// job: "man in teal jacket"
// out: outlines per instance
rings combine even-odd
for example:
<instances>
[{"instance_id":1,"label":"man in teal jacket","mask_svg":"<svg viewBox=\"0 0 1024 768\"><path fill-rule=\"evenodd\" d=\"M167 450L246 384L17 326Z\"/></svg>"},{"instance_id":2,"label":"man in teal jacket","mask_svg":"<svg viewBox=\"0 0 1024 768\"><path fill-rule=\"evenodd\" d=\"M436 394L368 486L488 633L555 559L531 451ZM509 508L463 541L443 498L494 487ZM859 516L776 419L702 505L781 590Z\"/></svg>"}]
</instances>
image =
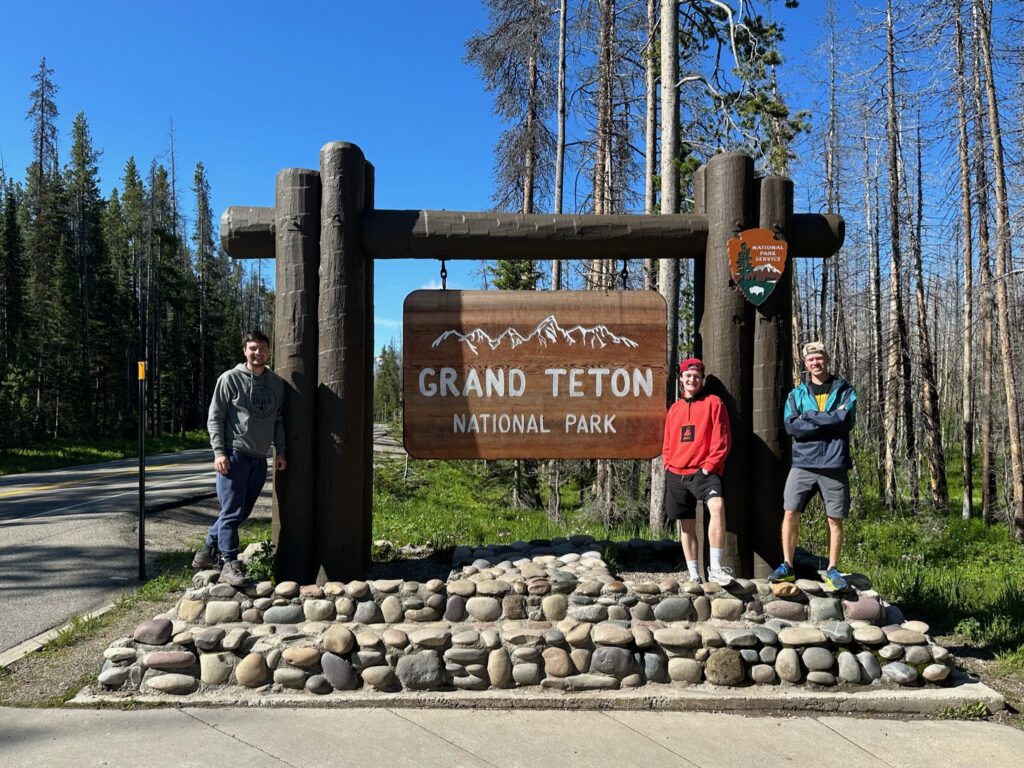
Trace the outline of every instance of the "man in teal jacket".
<instances>
[{"instance_id":1,"label":"man in teal jacket","mask_svg":"<svg viewBox=\"0 0 1024 768\"><path fill-rule=\"evenodd\" d=\"M793 439L791 468L784 490L785 513L782 525L782 544L784 560L769 577L772 582L793 581L795 576L792 564L797 544L800 516L810 499L820 491L825 506L830 535L829 558L826 581L835 590L845 589L848 584L837 567L842 545L843 521L850 510L849 471L852 466L849 447L849 435L855 424L856 393L852 384L829 372L829 357L822 342L816 341L803 346L803 361L810 375L808 381L798 384L788 395L784 411L784 426Z\"/></svg>"}]
</instances>

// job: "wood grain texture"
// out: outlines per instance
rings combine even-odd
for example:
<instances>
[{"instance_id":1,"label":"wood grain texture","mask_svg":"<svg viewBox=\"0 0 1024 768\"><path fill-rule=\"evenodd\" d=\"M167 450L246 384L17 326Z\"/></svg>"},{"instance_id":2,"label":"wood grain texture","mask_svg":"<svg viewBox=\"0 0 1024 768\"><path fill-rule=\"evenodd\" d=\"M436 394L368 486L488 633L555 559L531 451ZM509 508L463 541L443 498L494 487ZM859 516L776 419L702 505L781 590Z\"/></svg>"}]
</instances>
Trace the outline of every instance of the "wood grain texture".
<instances>
[{"instance_id":1,"label":"wood grain texture","mask_svg":"<svg viewBox=\"0 0 1024 768\"><path fill-rule=\"evenodd\" d=\"M276 213L275 371L285 382L284 421L288 466L285 471L275 473L273 487L272 539L277 548L276 573L278 579L309 583L316 579L318 563L315 559L315 460L314 439L316 419L317 331L321 189L319 172L313 170L285 169L278 173L276 180Z\"/></svg>"},{"instance_id":2,"label":"wood grain texture","mask_svg":"<svg viewBox=\"0 0 1024 768\"><path fill-rule=\"evenodd\" d=\"M494 291L416 291L405 301L403 343L404 430L406 450L415 458L652 458L660 453L665 409L666 366L665 303L659 293L634 291L582 292ZM454 370L455 395L440 382L445 368ZM546 370L566 370L566 374L546 374ZM479 391L471 384L475 375L480 383ZM487 339L500 340L493 348ZM610 373L591 373L606 368Z\"/></svg>"}]
</instances>

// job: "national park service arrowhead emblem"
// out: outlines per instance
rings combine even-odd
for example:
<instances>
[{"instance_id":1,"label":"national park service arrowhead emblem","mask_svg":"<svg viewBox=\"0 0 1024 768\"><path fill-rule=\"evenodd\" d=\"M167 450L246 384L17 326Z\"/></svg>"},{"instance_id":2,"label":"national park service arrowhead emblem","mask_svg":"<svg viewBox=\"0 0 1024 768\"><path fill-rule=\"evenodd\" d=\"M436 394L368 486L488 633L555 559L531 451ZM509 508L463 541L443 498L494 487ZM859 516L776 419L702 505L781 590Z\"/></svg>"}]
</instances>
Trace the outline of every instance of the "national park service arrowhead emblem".
<instances>
[{"instance_id":1,"label":"national park service arrowhead emblem","mask_svg":"<svg viewBox=\"0 0 1024 768\"><path fill-rule=\"evenodd\" d=\"M730 239L727 244L732 283L744 294L745 298L756 306L760 306L772 293L784 271L788 249L786 241L777 239L774 232L770 229L758 228L743 231L737 236Z\"/></svg>"}]
</instances>

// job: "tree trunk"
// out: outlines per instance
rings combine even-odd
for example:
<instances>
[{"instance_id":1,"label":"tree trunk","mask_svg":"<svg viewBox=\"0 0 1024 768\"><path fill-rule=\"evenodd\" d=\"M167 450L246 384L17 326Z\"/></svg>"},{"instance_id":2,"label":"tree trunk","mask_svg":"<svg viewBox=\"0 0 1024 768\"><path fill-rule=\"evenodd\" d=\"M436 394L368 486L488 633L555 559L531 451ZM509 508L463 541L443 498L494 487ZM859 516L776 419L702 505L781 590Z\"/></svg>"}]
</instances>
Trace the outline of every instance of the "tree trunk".
<instances>
[{"instance_id":1,"label":"tree trunk","mask_svg":"<svg viewBox=\"0 0 1024 768\"><path fill-rule=\"evenodd\" d=\"M973 515L973 456L974 422L972 337L973 331L973 258L970 162L967 124L964 44L960 3L954 2L956 64L956 86L958 126L958 152L961 193L961 224L963 243L962 373L962 457L963 491L961 512L964 519L970 519Z\"/></svg>"},{"instance_id":2,"label":"tree trunk","mask_svg":"<svg viewBox=\"0 0 1024 768\"><path fill-rule=\"evenodd\" d=\"M889 386L886 395L886 458L888 479L890 464L894 478L898 436L899 404L903 405L902 411L905 433L912 508L916 509L918 494L916 473L915 438L911 400L911 365L906 318L903 310L902 267L899 194L900 188L895 83L895 47L891 0L887 0L886 17L887 44L886 51L887 81L887 137L889 185L890 243L890 333L887 370ZM889 509L895 509L897 502L897 487L887 484L884 502Z\"/></svg>"},{"instance_id":3,"label":"tree trunk","mask_svg":"<svg viewBox=\"0 0 1024 768\"><path fill-rule=\"evenodd\" d=\"M936 511L945 512L948 502L946 470L941 427L941 414L932 353L932 347L928 324L922 263L923 185L921 150L920 119L918 114L916 153L916 180L917 186L915 228L912 246L914 262L915 291L921 364L923 425L925 438L928 446L929 482L932 506Z\"/></svg>"},{"instance_id":4,"label":"tree trunk","mask_svg":"<svg viewBox=\"0 0 1024 768\"><path fill-rule=\"evenodd\" d=\"M661 63L661 214L670 214L678 212L678 178L676 160L678 154L679 102L676 84L678 76L678 7L675 0L661 0ZM679 281L678 259L662 259L659 263L658 287L667 304L667 381L666 404L670 405L675 399L677 373L678 305ZM649 522L652 530L660 530L664 525L665 470L661 459L654 459L651 466L652 471Z\"/></svg>"},{"instance_id":5,"label":"tree trunk","mask_svg":"<svg viewBox=\"0 0 1024 768\"><path fill-rule=\"evenodd\" d=\"M981 70L980 22L975 5L972 9L974 36L973 42L974 74L972 86L975 121L975 140L974 155L977 204L979 262L979 281L982 330L982 371L980 415L981 425L980 447L981 451L982 513L983 519L990 524L996 520L997 492L995 465L993 458L993 410L992 405L993 383L993 337L991 253L988 223L989 215L988 180L985 129L983 116L985 112Z\"/></svg>"},{"instance_id":6,"label":"tree trunk","mask_svg":"<svg viewBox=\"0 0 1024 768\"><path fill-rule=\"evenodd\" d=\"M566 49L567 27L567 0L561 0L559 15L558 67L557 86L557 129L554 204L555 214L562 214L566 139ZM551 288L556 291L561 288L562 278L561 260L553 259L551 263Z\"/></svg>"},{"instance_id":7,"label":"tree trunk","mask_svg":"<svg viewBox=\"0 0 1024 768\"><path fill-rule=\"evenodd\" d=\"M1018 413L1013 350L1011 343L1010 310L1006 277L1011 263L1011 236L1001 131L993 72L990 36L992 21L982 0L974 0L978 12L980 50L984 68L989 130L992 150L996 204L996 271L995 282L997 313L1000 337L1000 354L1003 372L1010 454L1010 476L1012 480L1012 517L1014 534L1018 540L1024 541L1024 458L1021 453L1021 433Z\"/></svg>"},{"instance_id":8,"label":"tree trunk","mask_svg":"<svg viewBox=\"0 0 1024 768\"><path fill-rule=\"evenodd\" d=\"M865 124L864 151L865 212L868 241L869 286L872 326L872 360L877 361L873 368L872 382L875 406L874 413L888 413L883 368L881 362L883 354L880 261L879 244L879 227L877 206L878 194L877 188L872 192L873 180L877 180L877 173L872 174L870 167L867 128ZM878 455L876 459L876 475L879 498L885 499L886 489L896 487L895 468L893 457L889 452L884 421L879 422L876 417L871 424L878 441Z\"/></svg>"},{"instance_id":9,"label":"tree trunk","mask_svg":"<svg viewBox=\"0 0 1024 768\"><path fill-rule=\"evenodd\" d=\"M657 32L657 18L658 4L657 0L647 0L647 44L644 50L645 78L645 200L644 212L648 214L654 213L657 203L657 194L655 185L657 154L657 85L659 74L658 62L655 56L655 36ZM656 261L648 258L644 264L644 290L652 290L656 283Z\"/></svg>"}]
</instances>

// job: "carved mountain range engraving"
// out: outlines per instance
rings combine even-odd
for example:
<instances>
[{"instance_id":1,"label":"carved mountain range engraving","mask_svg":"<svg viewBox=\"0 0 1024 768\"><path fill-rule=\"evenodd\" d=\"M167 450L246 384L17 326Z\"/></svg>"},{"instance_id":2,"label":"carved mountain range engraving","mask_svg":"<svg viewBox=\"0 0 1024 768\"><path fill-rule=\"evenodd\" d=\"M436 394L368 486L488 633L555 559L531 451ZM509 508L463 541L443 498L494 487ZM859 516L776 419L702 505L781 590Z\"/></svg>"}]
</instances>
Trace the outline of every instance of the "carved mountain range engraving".
<instances>
[{"instance_id":1,"label":"carved mountain range engraving","mask_svg":"<svg viewBox=\"0 0 1024 768\"><path fill-rule=\"evenodd\" d=\"M519 330L509 327L494 339L479 327L465 334L456 329L451 329L442 333L432 342L431 347L436 348L449 339L464 344L475 354L479 354L478 347L485 344L493 351L507 341L512 349L531 342L543 348L547 348L551 344L583 345L592 348L602 348L614 344L620 344L630 348L637 348L638 344L629 338L615 334L603 324L590 327L579 325L567 329L560 326L555 315L549 315L542 320L530 333L524 336Z\"/></svg>"}]
</instances>

